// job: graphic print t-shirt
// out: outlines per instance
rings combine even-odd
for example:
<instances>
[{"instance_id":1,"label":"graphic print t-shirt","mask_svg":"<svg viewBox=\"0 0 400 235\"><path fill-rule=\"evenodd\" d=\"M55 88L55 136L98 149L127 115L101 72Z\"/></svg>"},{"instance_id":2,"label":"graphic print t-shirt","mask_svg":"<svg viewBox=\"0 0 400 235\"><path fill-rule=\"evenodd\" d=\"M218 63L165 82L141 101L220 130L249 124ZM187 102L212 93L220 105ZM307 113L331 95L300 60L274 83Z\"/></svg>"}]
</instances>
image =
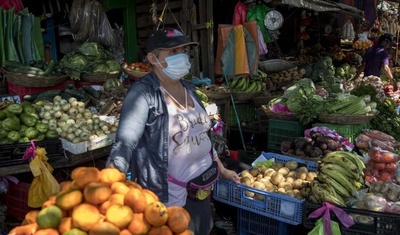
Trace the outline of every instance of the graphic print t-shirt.
<instances>
[{"instance_id":1,"label":"graphic print t-shirt","mask_svg":"<svg viewBox=\"0 0 400 235\"><path fill-rule=\"evenodd\" d=\"M169 117L169 154L168 173L176 179L183 182L187 182L203 173L212 163L212 159L210 156L211 142L207 134L207 133L211 126L210 118L197 102L193 99L195 108L191 109L181 110L176 108L174 105L167 102ZM168 206L172 205L185 206L187 194L186 188L184 188L171 182L168 182L169 194L169 202L165 204Z\"/></svg>"}]
</instances>

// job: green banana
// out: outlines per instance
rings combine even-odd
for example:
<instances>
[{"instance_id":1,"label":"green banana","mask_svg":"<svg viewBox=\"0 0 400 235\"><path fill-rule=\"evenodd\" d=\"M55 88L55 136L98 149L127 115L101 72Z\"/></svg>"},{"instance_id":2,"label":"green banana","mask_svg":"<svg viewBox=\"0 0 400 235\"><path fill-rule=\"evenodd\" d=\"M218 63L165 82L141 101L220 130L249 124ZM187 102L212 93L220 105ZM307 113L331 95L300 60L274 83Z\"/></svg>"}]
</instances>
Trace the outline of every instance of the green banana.
<instances>
[{"instance_id":1,"label":"green banana","mask_svg":"<svg viewBox=\"0 0 400 235\"><path fill-rule=\"evenodd\" d=\"M334 190L336 193L345 198L348 198L352 196L350 192L342 185L334 179L328 175L324 173L319 173L317 177L318 179L319 180L326 184L330 185Z\"/></svg>"},{"instance_id":2,"label":"green banana","mask_svg":"<svg viewBox=\"0 0 400 235\"><path fill-rule=\"evenodd\" d=\"M328 153L322 160L322 163L330 163L337 164L343 167L349 171L351 173L352 173L355 179L359 179L361 175L356 164L352 161L343 156L339 153L336 153L336 151Z\"/></svg>"},{"instance_id":3,"label":"green banana","mask_svg":"<svg viewBox=\"0 0 400 235\"><path fill-rule=\"evenodd\" d=\"M255 82L251 82L251 83L246 90L243 91L246 92L253 92L254 88L255 90L257 86L257 83Z\"/></svg>"},{"instance_id":4,"label":"green banana","mask_svg":"<svg viewBox=\"0 0 400 235\"><path fill-rule=\"evenodd\" d=\"M350 179L355 179L353 174L345 168L340 165L331 163L323 163L321 164L320 165L320 169L326 169L334 171L340 174L344 175Z\"/></svg>"},{"instance_id":5,"label":"green banana","mask_svg":"<svg viewBox=\"0 0 400 235\"><path fill-rule=\"evenodd\" d=\"M231 83L229 85L230 88L233 89L237 86L239 79L233 79Z\"/></svg>"},{"instance_id":6,"label":"green banana","mask_svg":"<svg viewBox=\"0 0 400 235\"><path fill-rule=\"evenodd\" d=\"M355 186L353 181L348 179L347 177L337 172L331 170L325 169L321 169L320 173L324 174L330 177L335 180L336 180L336 182L343 186L351 195L352 192L357 190L356 186Z\"/></svg>"},{"instance_id":7,"label":"green banana","mask_svg":"<svg viewBox=\"0 0 400 235\"><path fill-rule=\"evenodd\" d=\"M365 168L365 163L355 154L345 151L335 151L339 153L341 153L340 154L353 162L357 167L360 174L362 174Z\"/></svg>"},{"instance_id":8,"label":"green banana","mask_svg":"<svg viewBox=\"0 0 400 235\"><path fill-rule=\"evenodd\" d=\"M315 180L314 179L311 183L312 190L314 194L314 195L319 201L324 202L322 201L330 202L337 205L341 206L345 206L345 204L344 199L337 195L332 195L332 191L327 189L327 187Z\"/></svg>"},{"instance_id":9,"label":"green banana","mask_svg":"<svg viewBox=\"0 0 400 235\"><path fill-rule=\"evenodd\" d=\"M237 89L237 91L241 91L244 86L246 82L246 81L245 77L242 77L238 79L238 83L236 87L235 85L235 89Z\"/></svg>"}]
</instances>

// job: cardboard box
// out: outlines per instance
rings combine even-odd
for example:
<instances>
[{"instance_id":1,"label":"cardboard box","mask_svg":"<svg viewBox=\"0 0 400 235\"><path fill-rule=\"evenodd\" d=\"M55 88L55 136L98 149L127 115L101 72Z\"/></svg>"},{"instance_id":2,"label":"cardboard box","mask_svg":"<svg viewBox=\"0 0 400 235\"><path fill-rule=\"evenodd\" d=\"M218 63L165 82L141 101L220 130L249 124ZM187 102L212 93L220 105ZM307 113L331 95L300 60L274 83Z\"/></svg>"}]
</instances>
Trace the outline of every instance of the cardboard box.
<instances>
[{"instance_id":1,"label":"cardboard box","mask_svg":"<svg viewBox=\"0 0 400 235\"><path fill-rule=\"evenodd\" d=\"M115 142L115 138L116 134L112 132L112 134L107 135L96 138L86 141L77 143L73 143L65 139L61 139L62 145L64 150L68 151L74 154L80 154L86 152L104 147L112 144Z\"/></svg>"}]
</instances>

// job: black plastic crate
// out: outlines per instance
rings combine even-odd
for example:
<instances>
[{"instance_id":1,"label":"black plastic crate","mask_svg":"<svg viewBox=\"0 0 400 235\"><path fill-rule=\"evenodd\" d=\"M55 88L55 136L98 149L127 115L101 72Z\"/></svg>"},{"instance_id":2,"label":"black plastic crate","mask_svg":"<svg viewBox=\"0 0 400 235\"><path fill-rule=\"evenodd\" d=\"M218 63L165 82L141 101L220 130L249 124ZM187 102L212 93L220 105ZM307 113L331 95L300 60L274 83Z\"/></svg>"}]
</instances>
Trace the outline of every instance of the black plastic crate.
<instances>
[{"instance_id":1,"label":"black plastic crate","mask_svg":"<svg viewBox=\"0 0 400 235\"><path fill-rule=\"evenodd\" d=\"M9 166L22 164L26 163L22 158L27 148L31 146L31 143L20 143L16 144L10 144L0 145L0 166ZM49 159L48 161L50 162L63 155L63 150L60 139L49 139L51 140L46 140L35 142L35 147L41 147L46 149L47 155L46 155Z\"/></svg>"},{"instance_id":2,"label":"black plastic crate","mask_svg":"<svg viewBox=\"0 0 400 235\"><path fill-rule=\"evenodd\" d=\"M361 218L359 219L354 219L355 224L349 228L345 228L340 222L334 213L335 212L331 212L331 219L339 224L341 231L342 235L375 235L379 234L384 235L395 235L399 234L400 228L400 214L377 212L352 208L347 208L339 207L342 209L349 215L355 218ZM306 229L311 230L315 227L315 223L317 219L308 218L309 215L317 209L321 207L321 205L319 205L308 203L304 203L303 216L303 225ZM359 222L363 220L363 223Z\"/></svg>"}]
</instances>

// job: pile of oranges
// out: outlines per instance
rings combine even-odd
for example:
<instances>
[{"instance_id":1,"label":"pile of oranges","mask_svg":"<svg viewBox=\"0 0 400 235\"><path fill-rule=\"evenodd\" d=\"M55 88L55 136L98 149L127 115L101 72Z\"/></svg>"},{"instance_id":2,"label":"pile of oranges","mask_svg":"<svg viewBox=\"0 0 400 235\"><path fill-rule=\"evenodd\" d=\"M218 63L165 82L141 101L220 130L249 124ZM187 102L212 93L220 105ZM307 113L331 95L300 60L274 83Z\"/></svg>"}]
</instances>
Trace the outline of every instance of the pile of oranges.
<instances>
[{"instance_id":1,"label":"pile of oranges","mask_svg":"<svg viewBox=\"0 0 400 235\"><path fill-rule=\"evenodd\" d=\"M356 49L361 50L365 50L369 48L373 45L373 42L370 40L358 40L353 43L353 48Z\"/></svg>"},{"instance_id":2,"label":"pile of oranges","mask_svg":"<svg viewBox=\"0 0 400 235\"><path fill-rule=\"evenodd\" d=\"M52 196L44 203L40 209L28 211L22 224L14 228L8 234L13 235L93 235L136 235L140 234L159 235L193 235L189 228L190 216L184 208L177 206L166 207L152 191L143 188L135 182L126 179L125 174L113 168L107 168L100 170L94 167L77 167L71 173L71 181L60 182L60 192Z\"/></svg>"}]
</instances>

